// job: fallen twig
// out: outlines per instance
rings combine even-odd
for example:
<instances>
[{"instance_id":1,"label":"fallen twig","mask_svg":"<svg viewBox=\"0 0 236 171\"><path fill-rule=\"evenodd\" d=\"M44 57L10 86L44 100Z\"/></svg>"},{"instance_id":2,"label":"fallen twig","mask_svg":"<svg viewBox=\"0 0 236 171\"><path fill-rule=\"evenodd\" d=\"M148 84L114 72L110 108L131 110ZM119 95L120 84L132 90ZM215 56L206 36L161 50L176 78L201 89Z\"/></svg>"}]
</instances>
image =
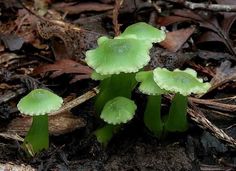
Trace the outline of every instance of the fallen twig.
<instances>
[{"instance_id":1,"label":"fallen twig","mask_svg":"<svg viewBox=\"0 0 236 171\"><path fill-rule=\"evenodd\" d=\"M58 110L54 112L50 113L50 115L55 115L63 112L68 111L74 107L78 106L79 104L83 103L88 100L92 98L97 95L98 91L99 91L97 87L96 87L91 90L82 95L71 101L67 103Z\"/></svg>"},{"instance_id":2,"label":"fallen twig","mask_svg":"<svg viewBox=\"0 0 236 171\"><path fill-rule=\"evenodd\" d=\"M120 25L118 21L119 10L123 2L123 0L116 0L115 3L115 5L113 11L113 18L112 16L113 20L113 24L115 33L115 36L118 36L120 33Z\"/></svg>"},{"instance_id":3,"label":"fallen twig","mask_svg":"<svg viewBox=\"0 0 236 171\"><path fill-rule=\"evenodd\" d=\"M192 10L197 9L207 10L211 11L220 12L236 12L236 5L222 4L216 4L200 3L196 3L188 1L182 0L164 0L164 1L172 3L176 3L182 5L187 8Z\"/></svg>"},{"instance_id":4,"label":"fallen twig","mask_svg":"<svg viewBox=\"0 0 236 171\"><path fill-rule=\"evenodd\" d=\"M217 127L213 124L206 118L202 112L192 105L191 104L191 108L188 108L188 113L193 121L194 121L199 124L198 125L204 129L205 129L209 130L213 135L219 139L224 141L228 143L228 145L235 148L236 146L236 140L228 135L221 129Z\"/></svg>"},{"instance_id":5,"label":"fallen twig","mask_svg":"<svg viewBox=\"0 0 236 171\"><path fill-rule=\"evenodd\" d=\"M190 100L194 103L207 105L209 107L215 109L222 110L220 111L235 112L236 110L236 105L232 104L226 104L221 102L217 102L211 99L201 99L190 97L189 96L189 100Z\"/></svg>"},{"instance_id":6,"label":"fallen twig","mask_svg":"<svg viewBox=\"0 0 236 171\"><path fill-rule=\"evenodd\" d=\"M15 133L6 132L2 132L1 134L0 132L0 136L6 139L10 139L22 142L25 140L17 134Z\"/></svg>"}]
</instances>

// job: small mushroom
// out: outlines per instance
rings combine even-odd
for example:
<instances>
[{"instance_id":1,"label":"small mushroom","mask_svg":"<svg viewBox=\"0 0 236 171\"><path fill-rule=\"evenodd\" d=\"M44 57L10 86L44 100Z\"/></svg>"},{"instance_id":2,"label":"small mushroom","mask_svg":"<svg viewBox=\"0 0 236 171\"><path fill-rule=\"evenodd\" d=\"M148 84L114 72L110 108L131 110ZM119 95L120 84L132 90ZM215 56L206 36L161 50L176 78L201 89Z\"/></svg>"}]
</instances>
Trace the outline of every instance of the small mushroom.
<instances>
[{"instance_id":1,"label":"small mushroom","mask_svg":"<svg viewBox=\"0 0 236 171\"><path fill-rule=\"evenodd\" d=\"M188 98L187 96L192 94L202 94L207 92L210 87L210 83L203 83L203 79L197 78L197 73L195 70L188 68L184 70L175 69L174 71L170 71L164 68L156 68L153 72L154 76L154 80L156 83L160 88L175 94L174 98L172 99L172 103L170 108L168 117L165 123L165 130L172 132L176 132L177 131L181 132L185 131L188 127L187 116L187 106Z\"/></svg>"},{"instance_id":2,"label":"small mushroom","mask_svg":"<svg viewBox=\"0 0 236 171\"><path fill-rule=\"evenodd\" d=\"M59 109L63 103L63 99L55 94L47 90L43 89L37 89L33 90L27 95L20 100L17 106L19 111L23 114L29 116L33 116L33 121L31 126L24 140L24 141L23 145L30 155L34 156L37 153L43 150L44 149L48 149L49 145L48 124L48 115L49 113Z\"/></svg>"},{"instance_id":3,"label":"small mushroom","mask_svg":"<svg viewBox=\"0 0 236 171\"><path fill-rule=\"evenodd\" d=\"M112 99L106 103L104 107L100 117L105 121L110 124L116 125L118 124L125 123L132 119L135 113L135 111L137 108L136 104L131 100L127 98L123 97L117 97L113 99Z\"/></svg>"}]
</instances>

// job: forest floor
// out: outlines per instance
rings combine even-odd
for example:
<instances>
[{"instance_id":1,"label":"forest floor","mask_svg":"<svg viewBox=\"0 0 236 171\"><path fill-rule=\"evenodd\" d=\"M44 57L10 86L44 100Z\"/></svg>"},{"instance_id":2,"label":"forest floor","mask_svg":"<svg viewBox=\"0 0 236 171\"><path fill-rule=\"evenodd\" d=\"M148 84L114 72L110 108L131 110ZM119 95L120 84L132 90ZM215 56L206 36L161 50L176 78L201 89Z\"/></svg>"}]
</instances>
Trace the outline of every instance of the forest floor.
<instances>
[{"instance_id":1,"label":"forest floor","mask_svg":"<svg viewBox=\"0 0 236 171\"><path fill-rule=\"evenodd\" d=\"M230 171L236 170L236 126L235 122L236 102L236 69L235 65L236 57L236 23L236 1L232 0L187 1L171 0L148 1L142 0L122 0L75 1L71 0L63 1L43 0L25 1L13 0L5 1L0 0L0 170L55 170L77 170L82 171L95 170L116 170L191 171ZM203 79L211 83L211 89L201 97L193 96L189 98L188 114L189 128L187 132L170 134L162 140L157 139L148 131L143 122L142 111L138 111L133 119L122 127L105 148L99 143L93 133L99 126L101 121L94 112L93 106L96 93L94 89L99 83L90 79L91 70L84 61L86 51L97 47L97 38L104 35L113 37L123 31L127 26L140 21L148 23L155 27L164 29L167 34L167 39L152 48L150 53L151 59L148 68L165 67L171 70L178 68L194 68ZM49 149L42 152L33 157L28 157L21 147L21 143L31 123L30 118L22 116L16 107L18 102L22 97L35 88L47 88L64 98L64 106L54 115L49 117L50 145ZM145 97L135 92L134 96L142 107ZM170 104L168 96L165 96L163 103L164 108Z\"/></svg>"}]
</instances>

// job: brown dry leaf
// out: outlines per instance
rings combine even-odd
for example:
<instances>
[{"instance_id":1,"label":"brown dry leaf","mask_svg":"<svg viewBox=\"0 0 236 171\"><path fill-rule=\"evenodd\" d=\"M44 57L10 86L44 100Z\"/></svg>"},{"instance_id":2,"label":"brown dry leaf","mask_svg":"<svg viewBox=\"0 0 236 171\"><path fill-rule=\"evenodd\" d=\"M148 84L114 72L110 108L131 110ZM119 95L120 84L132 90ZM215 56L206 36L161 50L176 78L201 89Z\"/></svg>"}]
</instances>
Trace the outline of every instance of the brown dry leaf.
<instances>
[{"instance_id":1,"label":"brown dry leaf","mask_svg":"<svg viewBox=\"0 0 236 171\"><path fill-rule=\"evenodd\" d=\"M35 22L36 24L37 19L34 15L30 14L27 10L23 9L19 9L15 20L12 21L12 20L0 25L0 39L4 42L5 46L9 48L11 51L20 49L24 42L25 43L29 43L33 45L35 47L40 49L45 48L45 45L41 45L36 33Z\"/></svg>"},{"instance_id":2,"label":"brown dry leaf","mask_svg":"<svg viewBox=\"0 0 236 171\"><path fill-rule=\"evenodd\" d=\"M234 51L232 42L230 38L229 37L229 31L236 18L236 15L234 14L227 17L226 18L227 14L226 13L225 17L223 13L224 18L221 20L217 19L220 18L218 15L210 15L210 13L207 17L207 18L202 17L202 20L198 21L198 22L202 28L203 27L209 29L209 31L207 31L199 37L199 39L198 43L207 42L211 42L213 41L222 43L226 46L230 53L235 55L236 52Z\"/></svg>"},{"instance_id":3,"label":"brown dry leaf","mask_svg":"<svg viewBox=\"0 0 236 171\"><path fill-rule=\"evenodd\" d=\"M231 62L227 60L227 61L222 62L219 68L217 68L215 76L212 78L211 83L211 87L209 91L211 91L217 88L230 81L235 81L236 79L236 67L231 67Z\"/></svg>"},{"instance_id":4,"label":"brown dry leaf","mask_svg":"<svg viewBox=\"0 0 236 171\"><path fill-rule=\"evenodd\" d=\"M189 18L178 16L168 16L164 17L158 17L157 22L158 24L162 26L167 26L175 23L182 22L180 23L187 21L191 21L191 19Z\"/></svg>"},{"instance_id":5,"label":"brown dry leaf","mask_svg":"<svg viewBox=\"0 0 236 171\"><path fill-rule=\"evenodd\" d=\"M169 32L165 35L167 35L165 40L160 43L160 44L168 50L172 52L174 52L178 51L191 35L194 33L195 29L194 27L189 27L191 28L176 30L178 31Z\"/></svg>"},{"instance_id":6,"label":"brown dry leaf","mask_svg":"<svg viewBox=\"0 0 236 171\"><path fill-rule=\"evenodd\" d=\"M83 12L92 11L104 11L111 10L113 9L113 5L105 4L94 2L89 2L85 3L59 3L53 4L53 8L59 11L61 11L68 14L78 14Z\"/></svg>"},{"instance_id":7,"label":"brown dry leaf","mask_svg":"<svg viewBox=\"0 0 236 171\"><path fill-rule=\"evenodd\" d=\"M81 64L72 60L68 59L64 59L62 60L57 61L53 64L48 64L40 66L34 69L33 73L36 74L44 74L48 72L53 72L51 76L53 78L57 77L63 74L77 74L76 77L77 75L77 80L81 80L79 78L83 79L84 78L90 78L91 72L92 74L92 69L87 66ZM75 80L72 81L75 82Z\"/></svg>"},{"instance_id":8,"label":"brown dry leaf","mask_svg":"<svg viewBox=\"0 0 236 171\"><path fill-rule=\"evenodd\" d=\"M50 115L49 118L49 133L52 135L59 135L71 132L76 129L84 127L86 125L86 121L85 120L70 113L70 112L67 111L56 115ZM7 132L11 132L19 134L17 135L25 136L31 125L32 121L32 117L20 117L13 119L10 123L7 128Z\"/></svg>"},{"instance_id":9,"label":"brown dry leaf","mask_svg":"<svg viewBox=\"0 0 236 171\"><path fill-rule=\"evenodd\" d=\"M200 14L194 12L190 10L175 10L174 13L175 16L184 17L185 17L189 19L191 19L191 21L195 22L199 24L200 24L201 27L206 28L212 30L216 32L219 32L219 27L220 27L218 22L216 18L211 16L211 15L203 13L205 14L203 16Z\"/></svg>"},{"instance_id":10,"label":"brown dry leaf","mask_svg":"<svg viewBox=\"0 0 236 171\"><path fill-rule=\"evenodd\" d=\"M180 18L185 18L191 21L200 25L200 27L207 29L207 33L201 35L199 40L198 43L215 41L216 42L220 42L224 44L232 55L236 54L235 49L234 51L232 42L229 37L229 31L233 24L236 18L236 13L229 13L231 14L225 13L221 13L222 17L223 15L223 20L219 20L219 15L215 15L210 12L203 12L205 13L191 11L189 10L176 10L172 13L174 14L172 18L166 17L162 18L161 22L166 24L171 23L181 22L181 20L185 21L186 20ZM231 0L226 0L223 2L229 2L225 4L228 4L232 3Z\"/></svg>"}]
</instances>

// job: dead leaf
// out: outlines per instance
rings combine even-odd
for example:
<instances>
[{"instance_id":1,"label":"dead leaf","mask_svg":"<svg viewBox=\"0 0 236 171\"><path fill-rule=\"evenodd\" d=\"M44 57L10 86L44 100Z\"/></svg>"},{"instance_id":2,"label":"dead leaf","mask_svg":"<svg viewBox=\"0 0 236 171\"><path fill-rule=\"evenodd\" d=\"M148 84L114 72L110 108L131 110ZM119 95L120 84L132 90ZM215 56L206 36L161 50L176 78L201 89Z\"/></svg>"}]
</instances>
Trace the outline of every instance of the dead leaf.
<instances>
[{"instance_id":1,"label":"dead leaf","mask_svg":"<svg viewBox=\"0 0 236 171\"><path fill-rule=\"evenodd\" d=\"M191 27L186 29L182 29L175 31L171 32L167 32L166 37L166 39L159 44L161 45L167 49L168 50L172 52L174 52L178 51L191 35L194 33L195 29L194 27Z\"/></svg>"},{"instance_id":2,"label":"dead leaf","mask_svg":"<svg viewBox=\"0 0 236 171\"><path fill-rule=\"evenodd\" d=\"M189 18L178 16L168 16L164 17L158 17L157 22L158 24L162 26L167 26L175 23L182 22L180 23L187 21L191 21L191 19Z\"/></svg>"},{"instance_id":3,"label":"dead leaf","mask_svg":"<svg viewBox=\"0 0 236 171\"><path fill-rule=\"evenodd\" d=\"M167 24L173 22L174 23L178 21L180 22L180 18L177 17L180 17L192 20L191 21L201 25L199 26L208 30L202 30L208 32L200 36L199 39L198 43L209 42L215 41L216 42L220 42L224 44L232 55L236 54L235 50L234 50L232 42L229 37L229 31L233 24L236 18L236 17L235 13L223 13L224 17L222 21L219 19L219 15L213 14L211 12L201 11L197 13L193 11L187 10L176 10L172 13L174 14L171 22L171 18L164 18L164 20L168 20L166 22ZM186 20L182 19L181 20L185 21ZM173 18L176 17L178 18Z\"/></svg>"},{"instance_id":4,"label":"dead leaf","mask_svg":"<svg viewBox=\"0 0 236 171\"><path fill-rule=\"evenodd\" d=\"M71 112L66 111L66 112L55 115L50 115L49 118L49 133L52 135L59 135L71 132L74 130L85 126L86 124L85 120L70 113ZM19 134L17 135L25 136L31 125L32 121L32 117L17 117L11 121L7 128L7 132L11 132Z\"/></svg>"},{"instance_id":5,"label":"dead leaf","mask_svg":"<svg viewBox=\"0 0 236 171\"><path fill-rule=\"evenodd\" d=\"M211 87L209 91L211 91L217 88L230 81L235 81L236 79L236 67L231 67L231 62L227 60L223 62L222 62L219 68L217 68L215 76L212 78L211 83Z\"/></svg>"},{"instance_id":6,"label":"dead leaf","mask_svg":"<svg viewBox=\"0 0 236 171\"><path fill-rule=\"evenodd\" d=\"M113 9L113 5L105 4L94 2L87 2L85 3L59 3L53 4L53 8L59 11L61 11L65 13L72 14L78 14L83 12L92 11L104 11L111 10Z\"/></svg>"},{"instance_id":7,"label":"dead leaf","mask_svg":"<svg viewBox=\"0 0 236 171\"><path fill-rule=\"evenodd\" d=\"M92 74L92 69L87 66L81 64L72 60L68 59L64 59L62 60L57 61L53 64L48 64L40 66L34 69L33 73L36 74L44 74L48 72L52 72L51 77L54 78L59 76L63 74L77 74L74 76L77 76L76 80L72 81L74 82L77 80L81 80L77 78L85 79L90 78L91 72Z\"/></svg>"}]
</instances>

